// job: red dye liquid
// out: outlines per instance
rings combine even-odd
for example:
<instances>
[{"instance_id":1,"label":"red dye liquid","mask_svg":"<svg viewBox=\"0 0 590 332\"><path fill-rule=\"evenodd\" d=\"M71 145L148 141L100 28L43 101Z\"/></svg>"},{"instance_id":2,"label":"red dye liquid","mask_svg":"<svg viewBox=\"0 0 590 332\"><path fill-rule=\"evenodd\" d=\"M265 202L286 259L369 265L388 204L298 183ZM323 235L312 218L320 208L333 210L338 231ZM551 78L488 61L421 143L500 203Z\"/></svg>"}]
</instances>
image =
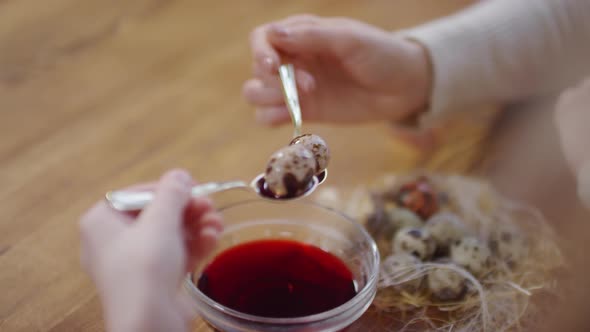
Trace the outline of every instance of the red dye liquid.
<instances>
[{"instance_id":1,"label":"red dye liquid","mask_svg":"<svg viewBox=\"0 0 590 332\"><path fill-rule=\"evenodd\" d=\"M242 244L227 250L218 255L198 279L197 286L206 295L220 304L243 313L266 317L281 318L298 317L316 314L338 307L356 295L356 289L352 273L339 258L314 246L288 240L259 240Z\"/></svg>"}]
</instances>

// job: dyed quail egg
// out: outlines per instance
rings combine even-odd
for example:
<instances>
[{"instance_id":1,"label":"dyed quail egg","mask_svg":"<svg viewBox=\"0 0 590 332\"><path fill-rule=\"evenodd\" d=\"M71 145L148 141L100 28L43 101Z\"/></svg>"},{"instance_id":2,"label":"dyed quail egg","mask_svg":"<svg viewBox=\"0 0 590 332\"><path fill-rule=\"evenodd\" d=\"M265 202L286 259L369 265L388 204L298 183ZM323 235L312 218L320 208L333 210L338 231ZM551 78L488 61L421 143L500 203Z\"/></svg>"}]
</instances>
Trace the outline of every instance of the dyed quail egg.
<instances>
[{"instance_id":1,"label":"dyed quail egg","mask_svg":"<svg viewBox=\"0 0 590 332\"><path fill-rule=\"evenodd\" d=\"M405 184L398 192L396 200L400 206L402 206L412 211L425 220L438 211L439 207L437 195L429 183L424 179L420 178L419 180Z\"/></svg>"},{"instance_id":2,"label":"dyed quail egg","mask_svg":"<svg viewBox=\"0 0 590 332\"><path fill-rule=\"evenodd\" d=\"M427 230L421 228L417 228L407 227L409 228L404 228L398 231L393 240L393 251L395 254L404 253L410 254L422 260L427 260L432 256L436 248L435 244Z\"/></svg>"},{"instance_id":3,"label":"dyed quail egg","mask_svg":"<svg viewBox=\"0 0 590 332\"><path fill-rule=\"evenodd\" d=\"M315 159L317 163L315 173L317 174L321 172L327 168L330 158L330 152L326 142L320 136L313 134L305 134L300 136L296 137L291 141L290 145L301 145L313 153Z\"/></svg>"},{"instance_id":4,"label":"dyed quail egg","mask_svg":"<svg viewBox=\"0 0 590 332\"><path fill-rule=\"evenodd\" d=\"M282 197L295 196L307 190L312 182L316 166L316 162L312 153L301 145L291 145L283 148L274 153L269 160L264 177L266 183L266 187L271 193L277 197Z\"/></svg>"},{"instance_id":5,"label":"dyed quail egg","mask_svg":"<svg viewBox=\"0 0 590 332\"><path fill-rule=\"evenodd\" d=\"M386 210L387 217L390 223L395 230L411 227L416 228L423 226L423 222L420 217L410 210L403 208L391 207Z\"/></svg>"},{"instance_id":6,"label":"dyed quail egg","mask_svg":"<svg viewBox=\"0 0 590 332\"><path fill-rule=\"evenodd\" d=\"M490 262L491 256L490 249L480 240L474 237L464 237L453 244L450 249L450 257L453 262L465 268L475 275L480 275L486 268Z\"/></svg>"},{"instance_id":7,"label":"dyed quail egg","mask_svg":"<svg viewBox=\"0 0 590 332\"><path fill-rule=\"evenodd\" d=\"M421 267L421 261L416 257L412 255L404 253L396 254L387 257L381 264L381 274L382 278L390 278L395 281L409 279L394 286L409 291L415 291L421 286L423 278L422 276L414 278L412 275L420 272Z\"/></svg>"},{"instance_id":8,"label":"dyed quail egg","mask_svg":"<svg viewBox=\"0 0 590 332\"><path fill-rule=\"evenodd\" d=\"M459 300L465 293L467 288L467 281L460 273L448 268L438 267L429 271L426 278L428 287L434 298L443 301ZM452 264L447 260L439 261L436 263L443 263Z\"/></svg>"},{"instance_id":9,"label":"dyed quail egg","mask_svg":"<svg viewBox=\"0 0 590 332\"><path fill-rule=\"evenodd\" d=\"M467 229L458 216L449 212L440 212L431 217L424 226L429 232L436 244L438 249L446 252L451 244L467 235Z\"/></svg>"}]
</instances>

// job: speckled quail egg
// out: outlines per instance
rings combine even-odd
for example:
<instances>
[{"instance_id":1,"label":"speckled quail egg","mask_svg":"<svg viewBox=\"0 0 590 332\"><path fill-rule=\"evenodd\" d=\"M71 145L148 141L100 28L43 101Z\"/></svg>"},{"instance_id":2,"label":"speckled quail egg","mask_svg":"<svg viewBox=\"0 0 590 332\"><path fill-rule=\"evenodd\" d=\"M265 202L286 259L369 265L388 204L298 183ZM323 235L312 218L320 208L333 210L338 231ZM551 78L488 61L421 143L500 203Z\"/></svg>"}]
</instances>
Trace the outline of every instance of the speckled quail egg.
<instances>
[{"instance_id":1,"label":"speckled quail egg","mask_svg":"<svg viewBox=\"0 0 590 332\"><path fill-rule=\"evenodd\" d=\"M449 268L437 267L429 271L426 278L428 288L431 292L433 297L438 300L447 301L458 300L465 295L467 288L467 280L460 274L456 271ZM447 259L436 262L443 264L452 265L452 263Z\"/></svg>"},{"instance_id":2,"label":"speckled quail egg","mask_svg":"<svg viewBox=\"0 0 590 332\"><path fill-rule=\"evenodd\" d=\"M386 209L386 214L389 221L393 228L397 230L410 227L415 228L421 228L424 224L420 217L415 213L409 209L391 206Z\"/></svg>"},{"instance_id":3,"label":"speckled quail egg","mask_svg":"<svg viewBox=\"0 0 590 332\"><path fill-rule=\"evenodd\" d=\"M394 286L407 291L414 291L420 288L423 280L423 276L412 277L415 273L419 273L422 267L420 259L412 255L405 253L398 253L400 254L395 254L388 257L381 263L381 275L383 279L388 278L396 281L408 279L408 280Z\"/></svg>"},{"instance_id":4,"label":"speckled quail egg","mask_svg":"<svg viewBox=\"0 0 590 332\"><path fill-rule=\"evenodd\" d=\"M433 254L436 248L435 244L428 231L422 228L407 227L398 231L393 240L393 253L397 254L402 253L410 254L424 261L429 259Z\"/></svg>"},{"instance_id":5,"label":"speckled quail egg","mask_svg":"<svg viewBox=\"0 0 590 332\"><path fill-rule=\"evenodd\" d=\"M305 134L294 138L289 145L301 145L313 153L315 159L317 163L315 173L317 174L321 172L326 169L330 160L330 151L327 144L324 139L317 135L313 134Z\"/></svg>"},{"instance_id":6,"label":"speckled quail egg","mask_svg":"<svg viewBox=\"0 0 590 332\"><path fill-rule=\"evenodd\" d=\"M474 237L469 237L469 236L456 241L450 248L450 257L453 262L465 268L475 275L481 275L489 265L491 260L491 251L485 243Z\"/></svg>"},{"instance_id":7,"label":"speckled quail egg","mask_svg":"<svg viewBox=\"0 0 590 332\"><path fill-rule=\"evenodd\" d=\"M511 268L515 267L523 259L528 255L530 243L525 235L515 227L501 227L501 228L493 232L490 237L488 244L492 254L506 264Z\"/></svg>"},{"instance_id":8,"label":"speckled quail egg","mask_svg":"<svg viewBox=\"0 0 590 332\"><path fill-rule=\"evenodd\" d=\"M277 197L283 197L294 196L308 189L313 180L316 167L316 162L312 153L301 145L291 145L280 149L272 155L268 163L264 177L266 183L266 187L271 193Z\"/></svg>"},{"instance_id":9,"label":"speckled quail egg","mask_svg":"<svg viewBox=\"0 0 590 332\"><path fill-rule=\"evenodd\" d=\"M456 214L449 212L439 212L431 217L427 222L424 227L428 230L436 244L438 249L446 253L451 245L456 241L467 235L467 229L460 219Z\"/></svg>"}]
</instances>

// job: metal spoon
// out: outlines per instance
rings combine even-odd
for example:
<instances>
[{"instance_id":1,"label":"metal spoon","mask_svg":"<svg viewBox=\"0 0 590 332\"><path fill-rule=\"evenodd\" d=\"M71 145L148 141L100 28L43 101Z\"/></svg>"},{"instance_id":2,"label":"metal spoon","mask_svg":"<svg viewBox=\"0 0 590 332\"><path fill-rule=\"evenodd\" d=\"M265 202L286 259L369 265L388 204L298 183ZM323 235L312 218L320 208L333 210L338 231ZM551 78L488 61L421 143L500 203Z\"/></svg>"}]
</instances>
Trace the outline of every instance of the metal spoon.
<instances>
[{"instance_id":1,"label":"metal spoon","mask_svg":"<svg viewBox=\"0 0 590 332\"><path fill-rule=\"evenodd\" d=\"M252 191L262 198L272 200L289 200L304 197L310 194L316 189L320 182L318 177L322 178L322 174L313 177L312 181L307 189L299 194L282 197L278 197L274 195L267 189L264 178L264 174L260 174L252 180L249 184L243 181L213 182L197 185L192 188L192 197L204 196L223 191L234 189L244 189ZM105 196L107 202L115 209L121 211L139 211L149 204L154 198L154 193L151 191L130 191L123 190L119 191L110 191Z\"/></svg>"},{"instance_id":2,"label":"metal spoon","mask_svg":"<svg viewBox=\"0 0 590 332\"><path fill-rule=\"evenodd\" d=\"M281 80L283 93L286 105L290 115L294 128L293 138L301 136L302 118L296 82L294 64L282 64L279 68L279 75ZM327 169L317 175L320 184L326 180L328 174Z\"/></svg>"},{"instance_id":3,"label":"metal spoon","mask_svg":"<svg viewBox=\"0 0 590 332\"><path fill-rule=\"evenodd\" d=\"M245 189L253 191L262 198L273 200L283 200L294 199L304 197L312 193L327 177L327 169L313 177L313 180L308 189L297 195L285 197L277 197L265 187L264 174L260 174L249 183L242 181L212 182L199 185L192 188L192 197L204 196L227 190L236 189ZM281 79L283 92L288 110L290 114L294 127L294 137L301 136L302 119L296 83L294 66L291 64L284 64L279 67L279 75ZM137 211L142 209L153 200L154 196L153 192L149 191L110 191L105 196L108 203L114 208L121 211Z\"/></svg>"},{"instance_id":4,"label":"metal spoon","mask_svg":"<svg viewBox=\"0 0 590 332\"><path fill-rule=\"evenodd\" d=\"M295 70L293 64L284 64L279 67L279 74L282 84L282 88L287 108L291 117L294 127L294 131L293 138L301 135L302 118L295 76Z\"/></svg>"}]
</instances>

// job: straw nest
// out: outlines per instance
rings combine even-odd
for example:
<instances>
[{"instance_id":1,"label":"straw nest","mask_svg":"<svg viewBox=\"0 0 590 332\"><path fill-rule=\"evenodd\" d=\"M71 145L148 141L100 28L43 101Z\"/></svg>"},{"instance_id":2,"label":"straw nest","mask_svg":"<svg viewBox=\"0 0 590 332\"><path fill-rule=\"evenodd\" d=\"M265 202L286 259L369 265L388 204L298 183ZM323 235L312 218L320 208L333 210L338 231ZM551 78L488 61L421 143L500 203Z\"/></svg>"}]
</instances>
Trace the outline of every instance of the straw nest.
<instances>
[{"instance_id":1,"label":"straw nest","mask_svg":"<svg viewBox=\"0 0 590 332\"><path fill-rule=\"evenodd\" d=\"M320 202L333 207L361 221L377 243L381 256L381 263L377 294L369 313L375 323L388 326L391 331L514 331L534 329L536 317L546 310L546 303L561 300L557 276L566 269L566 263L558 245L558 239L540 212L535 209L503 197L484 181L468 177L421 173L403 176L387 176L370 189L359 188L346 193L332 188L323 189L317 197Z\"/></svg>"}]
</instances>

